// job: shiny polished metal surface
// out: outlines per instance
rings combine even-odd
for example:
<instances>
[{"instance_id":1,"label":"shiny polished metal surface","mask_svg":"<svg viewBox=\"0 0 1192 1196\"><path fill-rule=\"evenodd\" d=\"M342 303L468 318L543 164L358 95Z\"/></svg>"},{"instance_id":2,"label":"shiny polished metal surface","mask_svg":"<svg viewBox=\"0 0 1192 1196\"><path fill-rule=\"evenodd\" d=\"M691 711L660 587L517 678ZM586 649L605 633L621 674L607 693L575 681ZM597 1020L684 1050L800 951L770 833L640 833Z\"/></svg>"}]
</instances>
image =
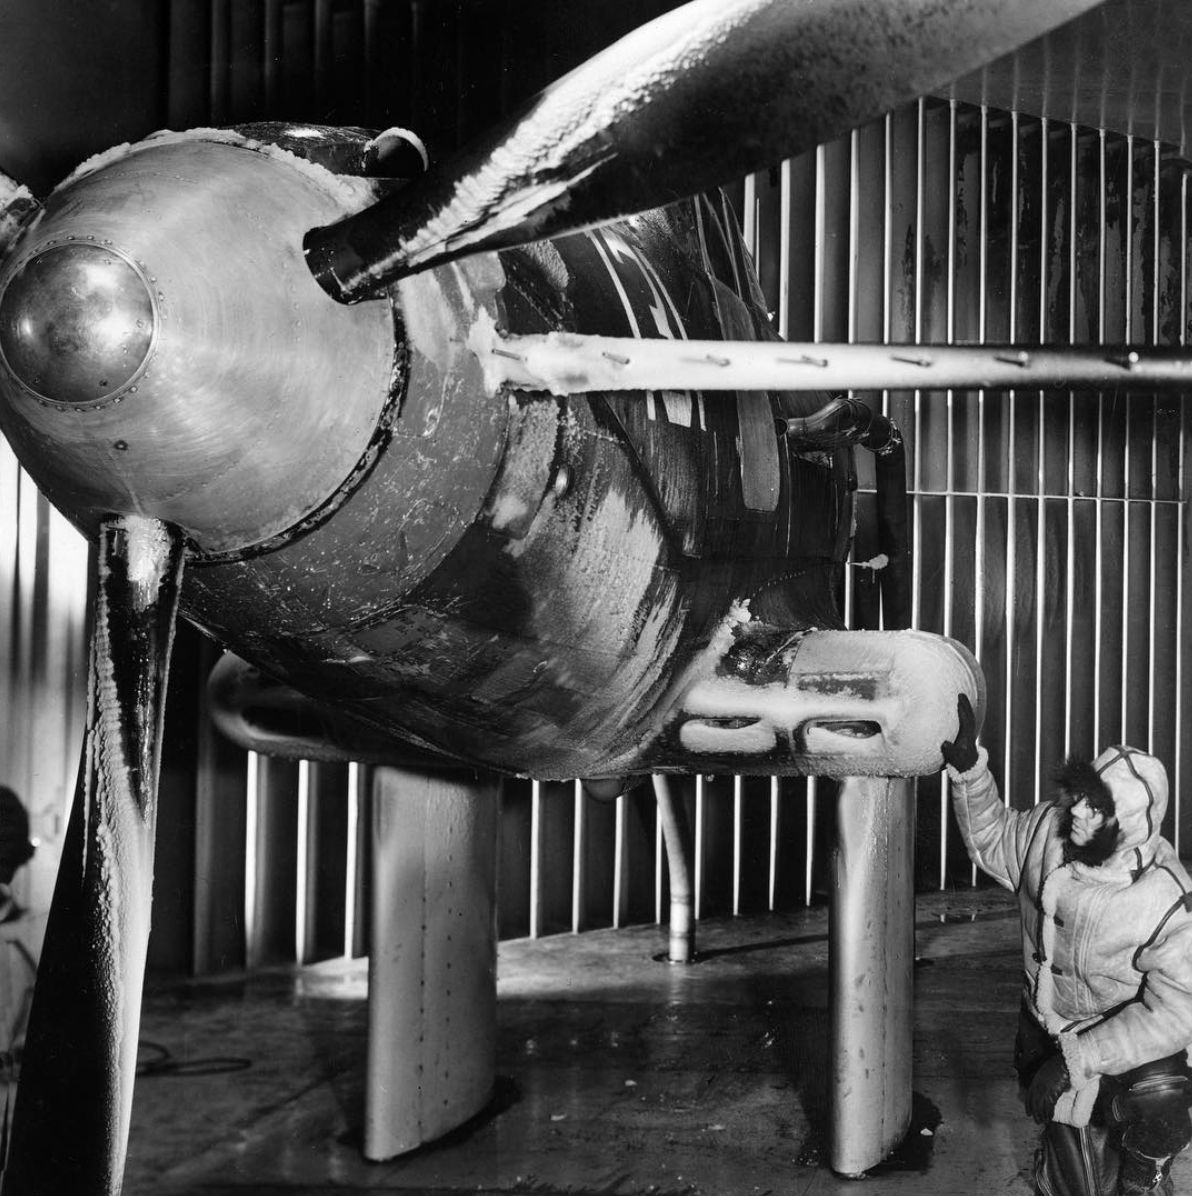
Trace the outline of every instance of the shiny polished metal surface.
<instances>
[{"instance_id":1,"label":"shiny polished metal surface","mask_svg":"<svg viewBox=\"0 0 1192 1196\"><path fill-rule=\"evenodd\" d=\"M1165 142L1187 154L1192 95L1188 85L1188 64L1192 54L1192 7L1183 0L1108 0L1099 6L974 73L961 77L947 93L957 99Z\"/></svg>"},{"instance_id":2,"label":"shiny polished metal surface","mask_svg":"<svg viewBox=\"0 0 1192 1196\"><path fill-rule=\"evenodd\" d=\"M360 195L336 175L231 133L164 134L99 158L62 183L24 228L0 270L0 425L45 495L89 531L107 514L142 513L179 526L203 553L236 553L291 531L336 495L367 453L391 399L395 352L393 313L386 302L348 310L330 301L309 276L301 257L301 234L314 221L343 213Z\"/></svg>"},{"instance_id":3,"label":"shiny polished metal surface","mask_svg":"<svg viewBox=\"0 0 1192 1196\"><path fill-rule=\"evenodd\" d=\"M110 402L124 394L143 369L150 354L157 325L156 309L147 279L134 264L107 246L72 240L41 250L19 266L0 296L0 357L17 380L31 392L49 401L81 406Z\"/></svg>"}]
</instances>

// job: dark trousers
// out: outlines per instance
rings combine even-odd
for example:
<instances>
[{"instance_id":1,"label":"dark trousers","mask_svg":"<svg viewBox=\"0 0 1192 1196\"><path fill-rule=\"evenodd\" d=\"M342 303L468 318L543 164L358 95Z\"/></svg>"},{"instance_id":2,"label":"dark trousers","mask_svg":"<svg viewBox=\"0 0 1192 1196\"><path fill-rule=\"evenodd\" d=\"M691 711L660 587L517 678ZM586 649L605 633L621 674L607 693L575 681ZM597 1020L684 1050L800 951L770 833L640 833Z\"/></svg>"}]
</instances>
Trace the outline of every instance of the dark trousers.
<instances>
[{"instance_id":1,"label":"dark trousers","mask_svg":"<svg viewBox=\"0 0 1192 1196\"><path fill-rule=\"evenodd\" d=\"M1074 1127L1052 1122L1045 1124L1036 1160L1035 1183L1040 1196L1131 1196L1150 1191L1170 1191L1168 1176L1172 1159L1192 1141L1192 1120L1189 1116L1190 1072L1183 1051L1113 1077L1102 1077L1100 1090L1088 1127ZM1060 1051L1055 1039L1041 1026L1023 1003L1015 1046L1015 1064L1021 1088L1025 1091L1042 1063Z\"/></svg>"}]
</instances>

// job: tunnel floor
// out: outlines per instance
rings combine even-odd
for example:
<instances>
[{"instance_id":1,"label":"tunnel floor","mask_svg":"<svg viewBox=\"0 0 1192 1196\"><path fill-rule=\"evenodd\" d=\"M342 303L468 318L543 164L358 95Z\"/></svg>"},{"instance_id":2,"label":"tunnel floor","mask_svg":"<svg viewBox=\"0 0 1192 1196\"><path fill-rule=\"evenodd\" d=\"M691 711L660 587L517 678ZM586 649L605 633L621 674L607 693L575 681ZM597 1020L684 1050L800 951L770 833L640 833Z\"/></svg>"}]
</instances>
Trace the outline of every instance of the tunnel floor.
<instances>
[{"instance_id":1,"label":"tunnel floor","mask_svg":"<svg viewBox=\"0 0 1192 1196\"><path fill-rule=\"evenodd\" d=\"M823 1135L827 1039L827 919L825 910L701 922L696 964L676 967L657 960L666 947L663 929L655 926L506 942L500 947L498 1084L492 1105L464 1130L402 1159L370 1164L360 1155L366 1022L364 961L343 961L302 969L148 991L125 1194L307 1196L358 1189L381 1193L480 1193L755 1196L854 1193L1028 1194L1035 1131L1018 1104L1011 1063L1019 981L1016 915L1008 894L980 890L923 896L917 901L913 1126L891 1157L861 1180L838 1177L826 1166ZM1175 1171L1177 1191L1192 1190L1192 1163L1184 1155Z\"/></svg>"}]
</instances>

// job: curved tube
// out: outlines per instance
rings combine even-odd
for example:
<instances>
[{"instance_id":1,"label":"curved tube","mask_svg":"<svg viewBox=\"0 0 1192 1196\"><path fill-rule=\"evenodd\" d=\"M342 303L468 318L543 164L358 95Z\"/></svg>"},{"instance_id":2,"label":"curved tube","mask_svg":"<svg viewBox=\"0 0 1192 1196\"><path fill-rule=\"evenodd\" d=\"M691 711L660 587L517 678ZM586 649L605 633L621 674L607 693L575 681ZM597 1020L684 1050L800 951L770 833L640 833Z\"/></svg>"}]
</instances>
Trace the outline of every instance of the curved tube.
<instances>
[{"instance_id":1,"label":"curved tube","mask_svg":"<svg viewBox=\"0 0 1192 1196\"><path fill-rule=\"evenodd\" d=\"M666 776L657 773L652 778L667 856L670 904L669 917L668 963L692 963L695 956L694 896L691 872L692 843L684 806L675 799Z\"/></svg>"},{"instance_id":2,"label":"curved tube","mask_svg":"<svg viewBox=\"0 0 1192 1196\"><path fill-rule=\"evenodd\" d=\"M884 627L888 629L908 628L911 622L911 587L907 524L907 500L905 450L900 430L892 420L853 397L836 396L810 416L780 420L779 432L796 448L825 450L848 444L858 444L874 453L875 461L879 545L888 562L881 574Z\"/></svg>"}]
</instances>

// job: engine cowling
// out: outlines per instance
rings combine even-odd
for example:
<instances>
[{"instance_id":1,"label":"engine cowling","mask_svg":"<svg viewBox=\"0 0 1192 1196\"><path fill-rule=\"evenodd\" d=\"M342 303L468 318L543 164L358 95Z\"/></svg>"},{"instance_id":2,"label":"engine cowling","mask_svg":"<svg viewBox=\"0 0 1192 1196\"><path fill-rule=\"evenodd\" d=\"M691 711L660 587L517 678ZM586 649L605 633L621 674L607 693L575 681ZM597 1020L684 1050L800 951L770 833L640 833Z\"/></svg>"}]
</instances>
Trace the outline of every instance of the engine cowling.
<instances>
[{"instance_id":1,"label":"engine cowling","mask_svg":"<svg viewBox=\"0 0 1192 1196\"><path fill-rule=\"evenodd\" d=\"M388 304L372 303L351 310L329 301L306 270L299 243L306 226L364 202L367 185L230 130L159 135L87 163L55 190L25 229L0 270L0 422L26 468L50 499L89 533L103 514L147 514L180 526L202 553L240 550L280 534L328 501L368 451L395 391L395 325Z\"/></svg>"}]
</instances>

